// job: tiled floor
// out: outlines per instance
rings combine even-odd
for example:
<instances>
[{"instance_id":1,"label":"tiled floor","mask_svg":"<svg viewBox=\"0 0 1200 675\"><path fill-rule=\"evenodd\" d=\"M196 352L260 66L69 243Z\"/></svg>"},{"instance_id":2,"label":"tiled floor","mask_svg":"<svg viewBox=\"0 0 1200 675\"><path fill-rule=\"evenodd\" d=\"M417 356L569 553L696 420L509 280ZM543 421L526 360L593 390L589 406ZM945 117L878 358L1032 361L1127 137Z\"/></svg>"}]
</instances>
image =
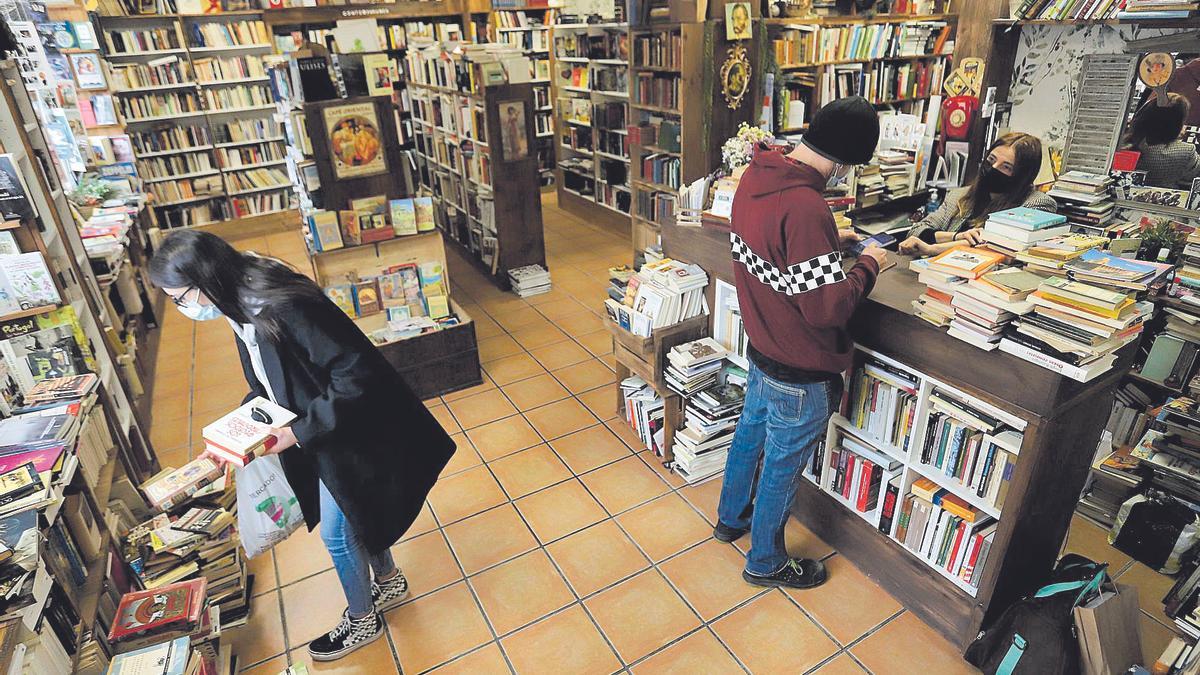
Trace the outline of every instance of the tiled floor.
<instances>
[{"instance_id":1,"label":"tiled floor","mask_svg":"<svg viewBox=\"0 0 1200 675\"><path fill-rule=\"evenodd\" d=\"M360 673L781 673L972 673L953 648L796 521L786 528L789 552L826 559L831 575L824 587L799 593L759 589L742 582L743 550L711 540L720 480L687 488L639 447L632 433L616 417L610 342L597 313L606 284L606 267L628 259L628 239L579 220L556 208L551 197L544 210L547 250L555 291L526 301L497 290L468 264L451 260L453 296L475 320L486 384L426 402L460 446L415 526L393 550L411 583L413 599L387 614L388 637L333 664L308 665L315 672ZM227 635L251 675L275 675L290 662L310 662L304 645L334 624L345 603L318 533L299 533L252 564L256 592L250 624ZM239 401L245 392L232 336L224 321L196 324L168 311L157 365L152 408L152 437L164 465L179 465L201 445L200 427ZM1170 638L1159 602L1171 582L1107 546L1100 529L1079 520L1069 541L1070 549L1104 560L1141 589L1145 651L1152 661ZM281 234L237 242L239 246L281 257L306 270L307 262L298 234Z\"/></svg>"}]
</instances>

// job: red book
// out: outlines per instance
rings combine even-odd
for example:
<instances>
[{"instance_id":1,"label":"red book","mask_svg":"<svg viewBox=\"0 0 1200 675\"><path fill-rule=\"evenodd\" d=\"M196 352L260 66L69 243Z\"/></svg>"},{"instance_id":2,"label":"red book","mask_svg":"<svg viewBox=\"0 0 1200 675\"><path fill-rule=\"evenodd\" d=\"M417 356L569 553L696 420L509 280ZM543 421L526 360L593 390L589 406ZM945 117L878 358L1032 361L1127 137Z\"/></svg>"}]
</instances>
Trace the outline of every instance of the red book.
<instances>
[{"instance_id":1,"label":"red book","mask_svg":"<svg viewBox=\"0 0 1200 675\"><path fill-rule=\"evenodd\" d=\"M863 459L860 464L859 473L860 478L856 504L857 511L866 512L868 507L872 470L874 465L871 461Z\"/></svg>"},{"instance_id":2,"label":"red book","mask_svg":"<svg viewBox=\"0 0 1200 675\"><path fill-rule=\"evenodd\" d=\"M982 533L977 533L972 537L971 546L964 561L959 577L964 581L969 581L973 573L976 564L977 564L979 555L984 537Z\"/></svg>"},{"instance_id":3,"label":"red book","mask_svg":"<svg viewBox=\"0 0 1200 675\"><path fill-rule=\"evenodd\" d=\"M206 579L201 578L168 585L161 588L127 593L121 599L116 611L109 637L111 641L121 641L143 636L148 633L193 624L200 620L205 605Z\"/></svg>"}]
</instances>

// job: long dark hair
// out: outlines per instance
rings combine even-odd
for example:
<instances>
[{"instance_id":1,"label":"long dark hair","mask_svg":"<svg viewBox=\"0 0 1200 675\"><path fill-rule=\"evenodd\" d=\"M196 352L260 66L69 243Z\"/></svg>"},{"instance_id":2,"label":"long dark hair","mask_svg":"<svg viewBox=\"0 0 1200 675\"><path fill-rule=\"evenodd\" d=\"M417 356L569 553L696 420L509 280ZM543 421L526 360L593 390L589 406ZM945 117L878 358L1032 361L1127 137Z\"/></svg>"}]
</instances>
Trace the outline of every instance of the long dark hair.
<instances>
[{"instance_id":1,"label":"long dark hair","mask_svg":"<svg viewBox=\"0 0 1200 675\"><path fill-rule=\"evenodd\" d=\"M323 292L315 283L278 260L249 253L240 253L224 240L213 234L195 230L181 230L169 234L149 262L150 281L159 288L198 288L224 315L241 324L253 323L257 336L277 343L283 335L283 324L272 308L289 301L323 299Z\"/></svg>"},{"instance_id":2,"label":"long dark hair","mask_svg":"<svg viewBox=\"0 0 1200 675\"><path fill-rule=\"evenodd\" d=\"M1130 123L1129 145L1136 149L1148 145L1162 145L1178 139L1190 112L1190 103L1187 98L1175 93L1169 93L1167 99L1167 105L1161 107L1157 98L1153 98L1142 105L1135 113Z\"/></svg>"},{"instance_id":3,"label":"long dark hair","mask_svg":"<svg viewBox=\"0 0 1200 675\"><path fill-rule=\"evenodd\" d=\"M993 196L981 186L982 172L977 176L959 205L960 213L966 214L968 221L976 221L988 213L1019 207L1023 205L1033 189L1033 182L1040 171L1042 158L1042 145L1039 138L1030 134L1019 132L1012 132L999 137L988 149L988 154L1000 147L1011 147L1014 151L1015 156L1012 188L1007 192Z\"/></svg>"}]
</instances>

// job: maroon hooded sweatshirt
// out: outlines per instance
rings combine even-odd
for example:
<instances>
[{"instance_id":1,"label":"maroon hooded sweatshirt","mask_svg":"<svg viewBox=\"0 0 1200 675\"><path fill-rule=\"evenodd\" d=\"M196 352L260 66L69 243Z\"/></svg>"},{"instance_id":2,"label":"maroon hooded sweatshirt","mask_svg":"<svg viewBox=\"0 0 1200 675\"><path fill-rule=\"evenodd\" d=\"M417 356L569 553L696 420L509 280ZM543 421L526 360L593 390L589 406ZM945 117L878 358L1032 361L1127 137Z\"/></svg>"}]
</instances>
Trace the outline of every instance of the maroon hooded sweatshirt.
<instances>
[{"instance_id":1,"label":"maroon hooded sweatshirt","mask_svg":"<svg viewBox=\"0 0 1200 675\"><path fill-rule=\"evenodd\" d=\"M787 158L781 151L759 147L740 181L732 206L731 240L737 289L742 318L751 348L748 355L770 377L791 382L808 382L832 379L851 365L852 345L844 327L861 299L873 288L879 269L875 259L864 256L848 271L843 271L837 228L832 214L822 195L827 180L814 168Z\"/></svg>"}]
</instances>

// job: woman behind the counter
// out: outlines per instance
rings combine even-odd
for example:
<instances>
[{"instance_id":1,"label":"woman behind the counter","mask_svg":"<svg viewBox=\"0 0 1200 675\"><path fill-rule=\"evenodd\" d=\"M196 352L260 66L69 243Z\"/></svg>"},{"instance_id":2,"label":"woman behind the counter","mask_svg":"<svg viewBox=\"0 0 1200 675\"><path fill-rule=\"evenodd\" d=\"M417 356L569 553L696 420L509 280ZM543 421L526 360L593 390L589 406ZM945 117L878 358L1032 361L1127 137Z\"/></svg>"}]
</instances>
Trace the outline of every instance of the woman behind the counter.
<instances>
[{"instance_id":1,"label":"woman behind the counter","mask_svg":"<svg viewBox=\"0 0 1200 675\"><path fill-rule=\"evenodd\" d=\"M980 244L982 227L990 213L1022 206L1049 211L1056 210L1056 203L1050 196L1033 189L1033 182L1041 169L1042 145L1037 137L1026 133L1014 132L1000 137L990 148L973 183L968 187L950 191L941 207L914 226L900 246L901 253L931 256L956 246Z\"/></svg>"}]
</instances>

